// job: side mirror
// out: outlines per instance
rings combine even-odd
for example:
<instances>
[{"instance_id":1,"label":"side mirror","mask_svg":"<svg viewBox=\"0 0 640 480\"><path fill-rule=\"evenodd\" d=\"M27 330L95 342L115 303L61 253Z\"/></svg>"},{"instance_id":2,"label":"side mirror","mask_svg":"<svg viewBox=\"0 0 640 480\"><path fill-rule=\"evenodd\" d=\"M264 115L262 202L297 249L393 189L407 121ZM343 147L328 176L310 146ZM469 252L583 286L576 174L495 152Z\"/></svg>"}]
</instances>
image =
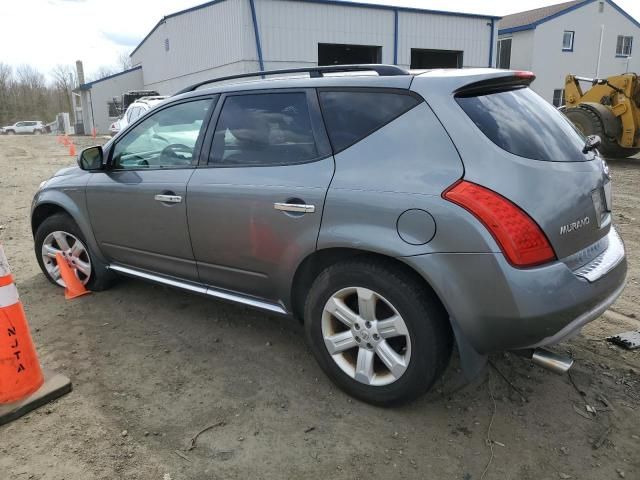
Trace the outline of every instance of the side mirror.
<instances>
[{"instance_id":1,"label":"side mirror","mask_svg":"<svg viewBox=\"0 0 640 480\"><path fill-rule=\"evenodd\" d=\"M99 170L103 168L103 150L101 146L94 146L82 150L78 158L78 163L79 167L83 170Z\"/></svg>"}]
</instances>

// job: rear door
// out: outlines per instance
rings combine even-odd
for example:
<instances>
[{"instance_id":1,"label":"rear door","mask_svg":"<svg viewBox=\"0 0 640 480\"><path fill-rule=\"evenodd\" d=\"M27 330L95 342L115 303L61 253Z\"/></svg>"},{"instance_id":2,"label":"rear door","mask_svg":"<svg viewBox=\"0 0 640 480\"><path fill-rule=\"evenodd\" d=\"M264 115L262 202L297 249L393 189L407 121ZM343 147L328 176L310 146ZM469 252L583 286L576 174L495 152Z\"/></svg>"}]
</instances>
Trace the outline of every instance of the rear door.
<instances>
[{"instance_id":1,"label":"rear door","mask_svg":"<svg viewBox=\"0 0 640 480\"><path fill-rule=\"evenodd\" d=\"M187 183L194 171L201 148L203 135L215 98L205 97L169 105L146 118L118 138L110 150L110 169L92 174L87 187L87 203L95 236L102 250L111 262L197 282L198 276L190 241L187 220Z\"/></svg>"},{"instance_id":2,"label":"rear door","mask_svg":"<svg viewBox=\"0 0 640 480\"><path fill-rule=\"evenodd\" d=\"M315 250L326 192L334 171L334 161L322 123L316 94L313 89L294 89L226 94L219 100L217 125L207 141L211 146L206 163L196 170L189 183L188 217L194 254L202 283L276 301L284 295L278 286L289 285L293 272L302 259Z\"/></svg>"}]
</instances>

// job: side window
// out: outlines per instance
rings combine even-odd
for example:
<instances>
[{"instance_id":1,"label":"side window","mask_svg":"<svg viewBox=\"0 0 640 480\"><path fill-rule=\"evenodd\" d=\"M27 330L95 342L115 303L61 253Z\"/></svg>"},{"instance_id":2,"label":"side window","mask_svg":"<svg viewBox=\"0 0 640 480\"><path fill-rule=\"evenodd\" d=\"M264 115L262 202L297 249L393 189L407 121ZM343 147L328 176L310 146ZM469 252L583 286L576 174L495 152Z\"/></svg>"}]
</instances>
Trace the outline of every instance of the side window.
<instances>
[{"instance_id":1,"label":"side window","mask_svg":"<svg viewBox=\"0 0 640 480\"><path fill-rule=\"evenodd\" d=\"M320 91L320 99L323 113L329 136L335 153L343 150L359 141L417 105L420 101L414 96L402 93L381 90L372 91Z\"/></svg>"},{"instance_id":2,"label":"side window","mask_svg":"<svg viewBox=\"0 0 640 480\"><path fill-rule=\"evenodd\" d=\"M156 112L123 136L115 145L112 152L112 165L118 169L167 168L178 168L192 165L193 156L197 141L201 133L203 124L212 105L212 99L202 99L173 105Z\"/></svg>"},{"instance_id":3,"label":"side window","mask_svg":"<svg viewBox=\"0 0 640 480\"><path fill-rule=\"evenodd\" d=\"M306 92L295 92L291 93L268 93L227 96L217 123L209 163L225 166L257 166L282 165L307 162L319 158L318 149L314 138Z\"/></svg>"}]
</instances>

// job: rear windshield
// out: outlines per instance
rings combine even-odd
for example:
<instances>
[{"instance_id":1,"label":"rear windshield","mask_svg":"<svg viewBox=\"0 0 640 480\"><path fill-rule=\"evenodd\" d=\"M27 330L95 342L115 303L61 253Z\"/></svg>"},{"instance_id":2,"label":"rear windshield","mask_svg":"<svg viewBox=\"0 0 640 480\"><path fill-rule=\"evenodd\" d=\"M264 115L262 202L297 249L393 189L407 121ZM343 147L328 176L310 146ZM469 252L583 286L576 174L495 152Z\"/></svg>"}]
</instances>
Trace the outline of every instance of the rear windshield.
<instances>
[{"instance_id":1,"label":"rear windshield","mask_svg":"<svg viewBox=\"0 0 640 480\"><path fill-rule=\"evenodd\" d=\"M516 155L536 160L553 161L584 161L590 159L592 155L586 156L582 152L585 142L584 138L563 115L528 87L474 96L457 96L457 102L476 125L489 139L501 148Z\"/></svg>"}]
</instances>

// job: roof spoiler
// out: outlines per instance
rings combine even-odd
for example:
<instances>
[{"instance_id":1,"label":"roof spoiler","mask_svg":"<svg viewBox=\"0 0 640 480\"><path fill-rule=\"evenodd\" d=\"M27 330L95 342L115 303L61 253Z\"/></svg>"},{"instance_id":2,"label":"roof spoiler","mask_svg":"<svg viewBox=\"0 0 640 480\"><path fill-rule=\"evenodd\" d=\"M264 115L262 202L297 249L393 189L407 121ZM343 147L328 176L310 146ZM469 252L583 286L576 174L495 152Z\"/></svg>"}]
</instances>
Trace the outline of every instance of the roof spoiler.
<instances>
[{"instance_id":1,"label":"roof spoiler","mask_svg":"<svg viewBox=\"0 0 640 480\"><path fill-rule=\"evenodd\" d=\"M472 96L506 90L511 88L524 87L528 86L534 81L536 77L534 73L530 71L503 71L498 74L494 74L472 83L462 86L453 93L457 96Z\"/></svg>"},{"instance_id":2,"label":"roof spoiler","mask_svg":"<svg viewBox=\"0 0 640 480\"><path fill-rule=\"evenodd\" d=\"M290 74L295 73L308 73L310 77L314 78L323 77L323 73L337 73L363 71L374 71L380 76L387 76L410 75L409 71L395 65L377 64L359 64L357 65L336 65L298 68L262 71L239 74L215 78L196 83L179 91L174 95L191 92L204 85L225 81L259 76L263 78L266 76Z\"/></svg>"}]
</instances>

